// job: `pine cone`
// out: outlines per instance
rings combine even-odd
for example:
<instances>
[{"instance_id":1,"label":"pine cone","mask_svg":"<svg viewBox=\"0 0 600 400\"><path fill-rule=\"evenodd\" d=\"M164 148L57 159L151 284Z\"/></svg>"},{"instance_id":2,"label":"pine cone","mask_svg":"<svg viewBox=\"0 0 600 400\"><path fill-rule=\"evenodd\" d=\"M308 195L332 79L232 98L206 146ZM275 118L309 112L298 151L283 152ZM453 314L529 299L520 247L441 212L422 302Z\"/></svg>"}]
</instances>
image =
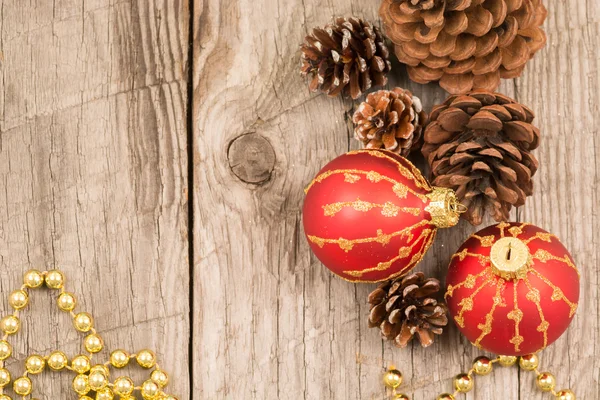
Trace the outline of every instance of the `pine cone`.
<instances>
[{"instance_id":1,"label":"pine cone","mask_svg":"<svg viewBox=\"0 0 600 400\"><path fill-rule=\"evenodd\" d=\"M412 151L420 146L423 128L427 118L420 100L409 91L401 88L396 88L391 91L381 90L368 95L365 102L361 103L352 118L355 125L355 138L361 141L366 148L384 148L406 157Z\"/></svg>"},{"instance_id":2,"label":"pine cone","mask_svg":"<svg viewBox=\"0 0 600 400\"><path fill-rule=\"evenodd\" d=\"M546 44L546 36L541 27L548 12L540 0L383 0L380 11L387 35L395 45L395 52L399 60L407 66L410 79L419 83L438 81L442 87L452 94L463 94L475 89L495 90L500 82L500 78L509 79L520 76L527 61Z\"/></svg>"},{"instance_id":3,"label":"pine cone","mask_svg":"<svg viewBox=\"0 0 600 400\"><path fill-rule=\"evenodd\" d=\"M464 96L451 96L441 105L435 106L430 116L431 120L424 133L425 142L422 151L427 159L434 177L433 185L453 188L460 202L469 209L463 216L474 225L480 225L484 214L487 209L496 221L507 221L512 206L523 206L526 197L533 193L532 177L536 172L539 164L531 151L537 148L540 136L540 130L531 124L535 116L529 108L501 94L482 91L476 91Z\"/></svg>"},{"instance_id":4,"label":"pine cone","mask_svg":"<svg viewBox=\"0 0 600 400\"><path fill-rule=\"evenodd\" d=\"M425 279L425 275L421 272L409 274L381 284L370 294L368 299L370 306L369 327L379 327L383 336L389 340L394 340L396 345L404 348L416 333L422 346L427 347L433 343L435 334L441 335L444 327L448 324L447 309L444 303L439 303L434 296L439 292L440 283L437 279L431 278Z\"/></svg>"},{"instance_id":5,"label":"pine cone","mask_svg":"<svg viewBox=\"0 0 600 400\"><path fill-rule=\"evenodd\" d=\"M356 18L338 18L332 23L323 28L315 28L310 35L306 36L305 42L302 46L302 62L301 73L304 77L310 74L312 78L309 86L312 91L320 90L333 97L342 93L356 99L373 85L382 86L387 83L386 75L390 70L389 52L385 44L384 39L378 28L372 26L368 23Z\"/></svg>"}]
</instances>

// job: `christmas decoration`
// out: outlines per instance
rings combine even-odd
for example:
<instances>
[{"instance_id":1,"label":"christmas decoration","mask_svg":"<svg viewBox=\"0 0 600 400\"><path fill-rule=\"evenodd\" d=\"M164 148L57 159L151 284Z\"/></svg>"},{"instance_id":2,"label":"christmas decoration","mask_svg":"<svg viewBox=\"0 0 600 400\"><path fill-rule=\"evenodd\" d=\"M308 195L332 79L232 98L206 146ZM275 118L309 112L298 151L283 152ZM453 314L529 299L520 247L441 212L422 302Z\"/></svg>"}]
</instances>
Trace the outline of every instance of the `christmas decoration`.
<instances>
[{"instance_id":1,"label":"christmas decoration","mask_svg":"<svg viewBox=\"0 0 600 400\"><path fill-rule=\"evenodd\" d=\"M535 226L525 223L502 223L482 230L471 236L452 257L447 277L447 291L445 296L450 313L462 333L476 346L496 354L514 356L536 353L544 349L560 337L568 327L576 311L579 298L579 273L569 253L555 236Z\"/></svg>"},{"instance_id":2,"label":"christmas decoration","mask_svg":"<svg viewBox=\"0 0 600 400\"><path fill-rule=\"evenodd\" d=\"M434 334L441 335L448 322L446 306L436 300L440 287L440 283L437 279L431 278L425 279L425 275L421 272L409 274L381 284L369 295L370 310L369 327L379 327L383 337L394 341L397 346L405 348L414 335L417 335L423 347L427 347L434 342Z\"/></svg>"},{"instance_id":3,"label":"christmas decoration","mask_svg":"<svg viewBox=\"0 0 600 400\"><path fill-rule=\"evenodd\" d=\"M77 302L75 296L64 289L65 277L58 269L45 272L31 270L25 274L24 283L19 289L12 292L9 297L9 304L16 311L0 320L0 330L5 333L0 342L0 400L12 400L2 392L12 381L13 391L24 399L32 394L34 390L33 383L29 376L42 373L46 368L51 371L72 371L75 376L72 382L72 390L83 400L90 400L94 392L96 400L109 400L119 395L121 399L132 399L137 391L143 399L156 400L177 400L173 396L166 394L163 390L169 382L169 377L158 365L155 354L150 350L142 350L133 355L123 350L116 350L111 353L108 361L93 363L92 358L104 349L104 342L94 327L93 317L85 312L75 312ZM35 354L28 356L25 362L25 373L13 381L10 373L5 366L6 361L12 356L12 347L8 341L9 336L16 334L20 329L21 325L19 314L29 303L29 291L44 286L58 293L57 300L58 308L72 316L76 331L87 334L83 341L83 346L87 354L76 356L70 360L63 352L56 350L44 356ZM115 380L111 379L110 368L120 369L135 363L141 368L150 370L150 377L139 386L135 385L132 379L121 373Z\"/></svg>"},{"instance_id":4,"label":"christmas decoration","mask_svg":"<svg viewBox=\"0 0 600 400\"><path fill-rule=\"evenodd\" d=\"M496 90L501 78L510 79L520 76L528 60L546 44L546 36L541 27L548 13L541 0L402 0L383 0L380 11L387 36L395 45L395 52L399 60L407 65L409 77L417 83L439 82L442 87L452 94L462 94L474 89Z\"/></svg>"},{"instance_id":5,"label":"christmas decoration","mask_svg":"<svg viewBox=\"0 0 600 400\"><path fill-rule=\"evenodd\" d=\"M472 367L467 373L463 373L456 375L453 381L455 390L452 394L448 393L443 393L436 397L436 400L455 400L460 393L469 393L474 387L474 375L484 376L490 374L493 369L493 365L497 363L504 367L511 367L517 363L517 357L511 356L499 356L494 359L486 357L479 357L474 360ZM535 372L536 376L536 384L542 391L549 392L558 400L576 400L575 394L570 389L564 389L559 391L555 391L556 383L556 379L550 372L538 372L539 360L538 355L532 354L522 356L518 359L521 369L528 372ZM396 392L403 382L402 373L393 366L390 366L383 376L383 383L388 388L391 393L391 399L398 400L409 400L409 396Z\"/></svg>"},{"instance_id":6,"label":"christmas decoration","mask_svg":"<svg viewBox=\"0 0 600 400\"><path fill-rule=\"evenodd\" d=\"M389 53L379 29L362 20L355 18L338 18L324 28L315 28L305 39L302 49L302 61L301 74L304 76L311 75L310 90L315 91L319 90L333 97L341 94L348 95L354 99L358 98L367 90L373 86L384 86L387 82L386 74L390 71Z\"/></svg>"},{"instance_id":7,"label":"christmas decoration","mask_svg":"<svg viewBox=\"0 0 600 400\"><path fill-rule=\"evenodd\" d=\"M533 193L532 176L537 172L538 162L531 151L538 147L540 132L532 123L534 115L530 109L501 94L482 91L476 91L467 95L450 97L441 105L435 107L430 115L431 123L427 126L424 136L425 143L422 150L431 168L434 185L452 188L456 193L457 199L469 209L463 216L474 225L480 225L486 210L498 221L507 221L511 207L524 205L525 198Z\"/></svg>"},{"instance_id":8,"label":"christmas decoration","mask_svg":"<svg viewBox=\"0 0 600 400\"><path fill-rule=\"evenodd\" d=\"M413 268L422 258L431 245L439 227L450 227L457 223L461 209L451 189L431 187L414 166L404 158L385 150L361 150L350 152L335 159L325 166L307 188L303 211L304 230L312 250L325 266L344 279L355 282L376 282L392 279Z\"/></svg>"},{"instance_id":9,"label":"christmas decoration","mask_svg":"<svg viewBox=\"0 0 600 400\"><path fill-rule=\"evenodd\" d=\"M355 125L355 137L363 143L366 148L378 149L382 148L399 154L403 156L408 156L410 152L420 147L423 128L428 121L420 100L409 91L400 88L396 88L390 91L383 90L369 94L364 102L360 104L353 117L353 121Z\"/></svg>"}]
</instances>

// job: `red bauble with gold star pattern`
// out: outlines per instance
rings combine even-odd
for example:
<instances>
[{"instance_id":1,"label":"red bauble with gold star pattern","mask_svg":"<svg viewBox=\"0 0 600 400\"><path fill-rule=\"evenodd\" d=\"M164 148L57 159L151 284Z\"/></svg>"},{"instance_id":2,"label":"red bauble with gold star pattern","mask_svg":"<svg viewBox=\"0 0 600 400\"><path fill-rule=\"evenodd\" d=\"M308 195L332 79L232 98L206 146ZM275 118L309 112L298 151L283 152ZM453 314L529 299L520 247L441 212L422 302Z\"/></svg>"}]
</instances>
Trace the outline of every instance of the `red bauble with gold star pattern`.
<instances>
[{"instance_id":1,"label":"red bauble with gold star pattern","mask_svg":"<svg viewBox=\"0 0 600 400\"><path fill-rule=\"evenodd\" d=\"M386 150L361 150L350 152L335 159L325 166L307 188L303 211L304 230L313 251L322 263L340 277L353 282L376 282L391 279L413 268L421 259L432 243L438 227L450 227L458 222L458 206L454 193L448 189L431 187L416 168L404 158Z\"/></svg>"},{"instance_id":2,"label":"red bauble with gold star pattern","mask_svg":"<svg viewBox=\"0 0 600 400\"><path fill-rule=\"evenodd\" d=\"M450 313L462 333L476 346L499 355L517 356L535 353L545 348L559 338L568 327L575 313L579 298L579 273L568 251L556 236L528 223L501 223L482 230L471 236L452 257L446 281L447 285L446 299Z\"/></svg>"}]
</instances>

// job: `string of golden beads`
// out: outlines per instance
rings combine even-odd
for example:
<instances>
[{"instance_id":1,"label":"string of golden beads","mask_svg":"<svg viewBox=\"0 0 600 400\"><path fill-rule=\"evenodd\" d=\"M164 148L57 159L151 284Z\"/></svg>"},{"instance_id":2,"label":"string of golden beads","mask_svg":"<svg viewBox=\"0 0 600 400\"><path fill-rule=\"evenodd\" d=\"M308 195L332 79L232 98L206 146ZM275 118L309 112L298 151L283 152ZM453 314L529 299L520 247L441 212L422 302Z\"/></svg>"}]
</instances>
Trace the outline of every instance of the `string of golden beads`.
<instances>
[{"instance_id":1,"label":"string of golden beads","mask_svg":"<svg viewBox=\"0 0 600 400\"><path fill-rule=\"evenodd\" d=\"M75 374L72 383L72 390L79 395L79 400L113 400L117 395L123 400L132 400L136 391L140 393L143 399L152 400L178 400L173 396L163 391L169 382L169 376L158 365L155 353L150 350L142 350L131 355L124 350L116 350L111 353L108 362L93 365L92 357L104 349L104 341L94 327L94 319L89 313L83 312L75 313L77 302L75 295L64 290L65 278L61 271L55 270L43 272L31 270L25 273L23 286L9 294L9 304L14 310L13 314L0 318L0 333L4 334L0 340L0 400L13 400L10 396L4 394L4 388L12 384L13 391L24 399L33 393L34 388L30 376L41 374L47 369L51 371L69 371ZM15 334L20 330L21 324L19 314L29 303L29 289L39 288L44 285L51 290L58 290L57 305L59 309L71 315L75 329L84 334L83 346L87 354L78 355L69 360L68 356L61 351L54 351L45 356L35 354L29 355L25 361L25 374L13 380L11 374L5 367L5 361L12 356L12 347L8 340L10 336ZM110 368L121 369L129 365L131 359L140 367L150 370L150 377L137 387L129 376L120 376L112 381Z\"/></svg>"},{"instance_id":2,"label":"string of golden beads","mask_svg":"<svg viewBox=\"0 0 600 400\"><path fill-rule=\"evenodd\" d=\"M444 393L437 396L435 400L456 400L457 395L471 391L474 387L474 379L473 374L484 376L490 374L493 369L493 364L497 363L504 367L511 367L518 363L519 367L525 371L532 371L536 373L536 381L537 385L542 391L549 392L558 400L576 400L575 394L569 389L565 389L555 392L556 381L554 376L547 372L538 372L539 360L538 355L532 354L520 357L508 356L499 356L495 359L491 359L487 357L479 357L474 360L471 368L467 373L463 373L456 375L453 381L455 389L454 393ZM402 382L402 373L391 366L384 375L383 381L386 386L391 389L392 393L390 398L396 400L400 399L405 400L409 400L408 396L396 393L398 388Z\"/></svg>"}]
</instances>

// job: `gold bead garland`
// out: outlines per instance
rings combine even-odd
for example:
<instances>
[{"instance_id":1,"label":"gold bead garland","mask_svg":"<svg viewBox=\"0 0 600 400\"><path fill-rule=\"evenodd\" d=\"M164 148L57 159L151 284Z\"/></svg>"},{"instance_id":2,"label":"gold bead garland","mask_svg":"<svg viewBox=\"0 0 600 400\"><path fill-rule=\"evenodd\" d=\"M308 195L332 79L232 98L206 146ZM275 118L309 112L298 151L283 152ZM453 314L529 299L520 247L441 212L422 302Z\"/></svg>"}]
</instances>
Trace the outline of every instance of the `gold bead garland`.
<instances>
[{"instance_id":1,"label":"gold bead garland","mask_svg":"<svg viewBox=\"0 0 600 400\"><path fill-rule=\"evenodd\" d=\"M13 391L24 400L33 393L33 383L30 376L40 374L47 368L52 371L69 371L75 374L72 383L72 390L80 396L78 400L113 400L117 395L123 400L132 400L136 391L140 393L143 399L152 400L178 400L163 391L169 382L169 376L158 365L155 353L150 350L142 350L137 353L130 354L124 350L116 350L111 353L108 362L97 364L92 363L93 356L104 349L104 341L94 327L93 317L86 312L75 313L77 302L75 295L64 290L65 278L61 271L55 270L43 272L32 270L25 273L23 286L9 295L9 304L14 310L13 314L0 318L0 331L4 334L0 340L0 400L13 400L10 396L4 394L4 389L12 382ZM8 341L9 337L17 333L21 325L18 313L29 304L29 289L39 288L44 284L50 289L59 291L57 302L59 309L70 314L76 330L86 334L83 345L88 354L78 355L70 360L62 351L54 351L46 356L35 354L30 355L26 358L24 375L13 380L10 373L5 367L5 361L12 356L12 347ZM128 365L131 359L142 368L151 369L150 378L137 387L128 376L119 376L111 383L110 368L120 369Z\"/></svg>"},{"instance_id":2,"label":"gold bead garland","mask_svg":"<svg viewBox=\"0 0 600 400\"><path fill-rule=\"evenodd\" d=\"M472 368L466 373L462 373L456 376L453 381L455 389L454 393L443 393L436 397L436 400L455 400L460 393L466 393L472 390L474 386L474 374L482 376L490 374L493 368L493 364L497 363L505 367L510 367L518 363L521 370L535 372L536 376L536 383L539 389L546 392L550 392L556 400L576 400L575 394L569 389L564 389L559 391L555 391L556 383L555 377L549 372L539 372L539 359L537 355L532 354L517 358L513 356L499 356L493 360L486 357L479 357L474 360ZM383 380L384 385L391 390L391 397L387 397L394 400L409 400L409 396L397 392L398 387L402 384L402 373L391 365L384 375Z\"/></svg>"}]
</instances>

